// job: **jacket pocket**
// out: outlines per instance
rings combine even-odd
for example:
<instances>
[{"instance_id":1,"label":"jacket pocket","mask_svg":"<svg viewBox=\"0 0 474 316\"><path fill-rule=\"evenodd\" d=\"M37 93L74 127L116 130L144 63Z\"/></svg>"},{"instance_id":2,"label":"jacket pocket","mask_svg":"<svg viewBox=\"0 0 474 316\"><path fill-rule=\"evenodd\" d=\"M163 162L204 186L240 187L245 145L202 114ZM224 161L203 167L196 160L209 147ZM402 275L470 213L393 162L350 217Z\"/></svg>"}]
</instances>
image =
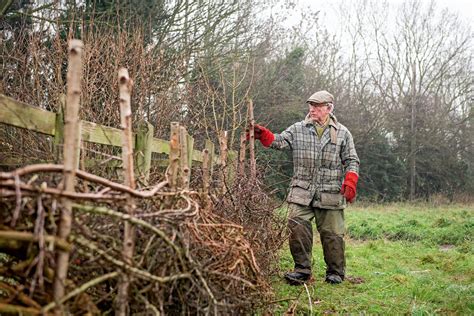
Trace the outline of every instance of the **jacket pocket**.
<instances>
[{"instance_id":1,"label":"jacket pocket","mask_svg":"<svg viewBox=\"0 0 474 316\"><path fill-rule=\"evenodd\" d=\"M337 209L345 207L344 198L340 193L321 193L320 203L322 208L335 209Z\"/></svg>"},{"instance_id":2,"label":"jacket pocket","mask_svg":"<svg viewBox=\"0 0 474 316\"><path fill-rule=\"evenodd\" d=\"M299 180L293 180L290 185L290 191L288 195L287 201L290 202L302 205L309 205L313 197L313 193L310 190L310 183L309 181Z\"/></svg>"}]
</instances>

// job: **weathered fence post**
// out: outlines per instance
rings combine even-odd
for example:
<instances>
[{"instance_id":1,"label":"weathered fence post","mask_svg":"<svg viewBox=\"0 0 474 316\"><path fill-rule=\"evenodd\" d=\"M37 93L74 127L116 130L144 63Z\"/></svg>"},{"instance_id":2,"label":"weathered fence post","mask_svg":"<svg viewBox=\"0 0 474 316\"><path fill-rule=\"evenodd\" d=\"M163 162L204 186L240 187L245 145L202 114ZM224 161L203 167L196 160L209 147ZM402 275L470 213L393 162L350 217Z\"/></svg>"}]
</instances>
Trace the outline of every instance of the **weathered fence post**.
<instances>
[{"instance_id":1,"label":"weathered fence post","mask_svg":"<svg viewBox=\"0 0 474 316\"><path fill-rule=\"evenodd\" d=\"M220 155L220 160L221 166L220 171L219 188L221 193L224 194L226 191L226 179L227 157L228 152L227 141L227 131L220 131L219 135Z\"/></svg>"},{"instance_id":2,"label":"weathered fence post","mask_svg":"<svg viewBox=\"0 0 474 316\"><path fill-rule=\"evenodd\" d=\"M208 208L210 204L209 198L210 176L210 172L209 168L210 164L210 154L208 149L204 149L203 151L202 172L202 178L203 186L201 198L203 202L204 209Z\"/></svg>"},{"instance_id":3,"label":"weathered fence post","mask_svg":"<svg viewBox=\"0 0 474 316\"><path fill-rule=\"evenodd\" d=\"M137 156L136 160L137 166L137 171L139 180L145 185L149 184L148 183L150 173L152 152L151 147L152 142L153 138L154 129L153 125L146 121L142 121L139 125L137 131L135 149Z\"/></svg>"},{"instance_id":4,"label":"weathered fence post","mask_svg":"<svg viewBox=\"0 0 474 316\"><path fill-rule=\"evenodd\" d=\"M180 134L179 123L175 122L171 122L170 150L169 155L169 165L167 171L167 175L170 187L173 189L176 189L179 166L180 152L180 143L179 136Z\"/></svg>"},{"instance_id":5,"label":"weathered fence post","mask_svg":"<svg viewBox=\"0 0 474 316\"><path fill-rule=\"evenodd\" d=\"M64 143L64 122L65 120L64 115L66 104L66 96L61 93L58 108L58 112L56 113L55 122L54 139L53 146L54 150L53 154L54 154L55 163L59 164L62 160L62 151Z\"/></svg>"},{"instance_id":6,"label":"weathered fence post","mask_svg":"<svg viewBox=\"0 0 474 316\"><path fill-rule=\"evenodd\" d=\"M227 154L227 161L226 166L227 164L227 175L226 182L230 188L231 186L232 188L235 179L237 167L238 159L237 152L233 150L229 150Z\"/></svg>"},{"instance_id":7,"label":"weathered fence post","mask_svg":"<svg viewBox=\"0 0 474 316\"><path fill-rule=\"evenodd\" d=\"M194 148L194 138L190 135L187 132L187 138L186 136L187 142L188 156L187 156L189 172L188 177L188 184L190 181L192 169L193 154Z\"/></svg>"},{"instance_id":8,"label":"weathered fence post","mask_svg":"<svg viewBox=\"0 0 474 316\"><path fill-rule=\"evenodd\" d=\"M122 143L122 157L124 173L124 185L135 188L134 170L133 163L132 123L131 100L132 81L129 77L127 69L121 68L118 74L120 98L121 126L123 130ZM116 315L124 315L128 314L128 292L131 280L128 274L124 270L119 286L116 310ZM124 223L123 259L127 264L132 265L134 249L135 230L133 225L127 221ZM135 208L133 198L127 194L127 204L124 209L129 215L133 215Z\"/></svg>"},{"instance_id":9,"label":"weathered fence post","mask_svg":"<svg viewBox=\"0 0 474 316\"><path fill-rule=\"evenodd\" d=\"M249 99L248 106L248 117L250 125L249 128L249 148L250 170L250 175L251 181L255 181L256 177L256 170L255 149L255 143L254 128L255 124L253 107L253 103L252 99Z\"/></svg>"},{"instance_id":10,"label":"weathered fence post","mask_svg":"<svg viewBox=\"0 0 474 316\"><path fill-rule=\"evenodd\" d=\"M245 166L246 148L246 144L247 142L246 137L246 133L242 132L240 136L240 146L239 159L238 161L239 165L238 172L239 176L243 176L245 172Z\"/></svg>"},{"instance_id":11,"label":"weathered fence post","mask_svg":"<svg viewBox=\"0 0 474 316\"><path fill-rule=\"evenodd\" d=\"M205 149L207 149L209 154L209 176L212 181L213 169L215 156L214 155L215 146L213 142L208 139L205 142Z\"/></svg>"},{"instance_id":12,"label":"weathered fence post","mask_svg":"<svg viewBox=\"0 0 474 316\"><path fill-rule=\"evenodd\" d=\"M75 177L79 158L77 154L81 134L78 114L80 106L82 71L82 57L83 43L79 40L71 40L69 44L68 51L69 56L67 78L67 98L65 116L63 157L64 157L64 172L63 187L65 192L74 192L75 182ZM56 314L63 314L62 309L62 304L59 303L64 294L69 262L69 251L58 250L54 282L54 298L58 305L55 311ZM67 198L62 198L61 201L62 208L61 209L58 237L66 240L70 233L73 213L72 212L72 202Z\"/></svg>"},{"instance_id":13,"label":"weathered fence post","mask_svg":"<svg viewBox=\"0 0 474 316\"><path fill-rule=\"evenodd\" d=\"M179 133L180 145L180 168L181 184L182 188L187 189L189 188L190 173L190 169L188 165L188 149L187 132L185 127L184 126L180 126L179 130L180 134Z\"/></svg>"}]
</instances>

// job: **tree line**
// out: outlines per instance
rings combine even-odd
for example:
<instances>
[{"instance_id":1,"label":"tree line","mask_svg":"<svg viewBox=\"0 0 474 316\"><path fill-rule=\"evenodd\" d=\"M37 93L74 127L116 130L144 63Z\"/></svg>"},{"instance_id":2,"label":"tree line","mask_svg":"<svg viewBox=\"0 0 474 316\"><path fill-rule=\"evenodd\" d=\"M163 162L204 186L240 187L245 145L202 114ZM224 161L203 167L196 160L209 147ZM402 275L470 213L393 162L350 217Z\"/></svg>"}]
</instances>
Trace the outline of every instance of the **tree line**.
<instances>
[{"instance_id":1,"label":"tree line","mask_svg":"<svg viewBox=\"0 0 474 316\"><path fill-rule=\"evenodd\" d=\"M396 6L374 1L341 2L338 8L337 32L323 23L319 11L301 10L298 24L288 28L285 16L299 10L294 1L226 1L156 0L119 2L108 0L37 2L7 1L1 9L0 27L2 31L1 66L1 92L25 102L55 111L64 92L66 43L69 38L81 38L85 43L85 79L82 100L81 118L112 126L119 126L116 70L127 66L134 81L132 107L135 123L144 118L154 125L157 138L169 135L169 121L181 120L196 138L197 146L207 138L215 139L223 131L228 131L229 149L239 147L239 135L246 127L246 107L249 97L253 100L257 121L278 133L293 123L304 118L307 109L304 101L315 91L325 89L335 95L335 116L352 131L361 163L359 198L377 201L428 199L439 195L451 200L472 196L474 191L473 130L472 102L473 98L472 29L455 14L437 6L436 2L408 1ZM261 149L258 155L269 189L284 197L292 170L291 156L287 153ZM1 151L30 156L44 147L47 140L29 135L19 135L19 131L3 128Z\"/></svg>"}]
</instances>

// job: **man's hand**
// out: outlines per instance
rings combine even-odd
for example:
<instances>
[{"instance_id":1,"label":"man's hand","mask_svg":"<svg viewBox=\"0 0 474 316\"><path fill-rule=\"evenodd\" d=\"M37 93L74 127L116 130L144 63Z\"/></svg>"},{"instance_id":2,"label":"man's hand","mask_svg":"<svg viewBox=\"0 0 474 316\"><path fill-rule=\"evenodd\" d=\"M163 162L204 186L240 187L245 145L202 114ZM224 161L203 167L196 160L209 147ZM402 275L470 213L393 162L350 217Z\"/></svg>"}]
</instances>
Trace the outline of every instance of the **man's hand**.
<instances>
[{"instance_id":1,"label":"man's hand","mask_svg":"<svg viewBox=\"0 0 474 316\"><path fill-rule=\"evenodd\" d=\"M274 140L275 138L274 134L268 129L260 125L256 124L254 126L254 133L255 139L261 140L260 141L264 147L269 147ZM248 140L250 136L248 132L247 133L247 140Z\"/></svg>"},{"instance_id":2,"label":"man's hand","mask_svg":"<svg viewBox=\"0 0 474 316\"><path fill-rule=\"evenodd\" d=\"M345 179L342 185L340 193L343 194L347 201L347 202L351 203L354 201L356 194L356 188L358 180L358 174L354 172L347 172Z\"/></svg>"}]
</instances>

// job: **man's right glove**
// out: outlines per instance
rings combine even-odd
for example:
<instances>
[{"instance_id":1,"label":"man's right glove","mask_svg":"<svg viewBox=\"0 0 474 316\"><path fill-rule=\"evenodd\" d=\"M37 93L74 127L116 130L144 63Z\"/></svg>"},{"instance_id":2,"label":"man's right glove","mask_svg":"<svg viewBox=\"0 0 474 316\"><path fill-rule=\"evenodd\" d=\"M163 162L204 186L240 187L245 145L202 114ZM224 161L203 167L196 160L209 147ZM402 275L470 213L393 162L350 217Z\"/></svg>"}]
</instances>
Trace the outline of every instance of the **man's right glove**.
<instances>
[{"instance_id":1,"label":"man's right glove","mask_svg":"<svg viewBox=\"0 0 474 316\"><path fill-rule=\"evenodd\" d=\"M268 129L260 125L256 124L254 126L254 133L255 139L261 140L260 141L264 147L268 147L271 145L275 138L274 134ZM247 141L249 138L249 133L247 133Z\"/></svg>"},{"instance_id":2,"label":"man's right glove","mask_svg":"<svg viewBox=\"0 0 474 316\"><path fill-rule=\"evenodd\" d=\"M340 193L343 194L347 201L347 202L351 203L354 201L356 194L356 188L358 180L358 173L348 171L343 182Z\"/></svg>"}]
</instances>

